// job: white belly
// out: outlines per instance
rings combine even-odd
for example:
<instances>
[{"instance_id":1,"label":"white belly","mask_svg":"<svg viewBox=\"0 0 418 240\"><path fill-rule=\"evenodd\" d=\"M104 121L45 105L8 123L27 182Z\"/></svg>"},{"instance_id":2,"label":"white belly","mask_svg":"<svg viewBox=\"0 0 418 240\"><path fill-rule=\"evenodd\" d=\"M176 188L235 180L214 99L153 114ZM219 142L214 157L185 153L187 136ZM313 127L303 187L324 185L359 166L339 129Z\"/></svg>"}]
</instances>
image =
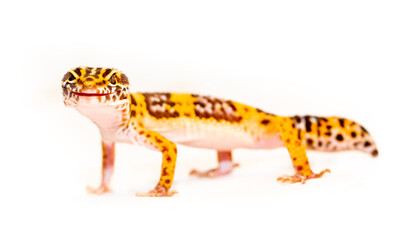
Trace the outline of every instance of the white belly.
<instances>
[{"instance_id":1,"label":"white belly","mask_svg":"<svg viewBox=\"0 0 418 240\"><path fill-rule=\"evenodd\" d=\"M180 144L188 146L221 150L230 150L238 148L265 149L277 148L283 146L283 143L277 135L269 135L271 136L253 134L249 131L244 131L238 124L224 124L215 122L210 124L205 124L191 123L175 128L165 129L156 127L149 129L159 133L171 141Z\"/></svg>"}]
</instances>

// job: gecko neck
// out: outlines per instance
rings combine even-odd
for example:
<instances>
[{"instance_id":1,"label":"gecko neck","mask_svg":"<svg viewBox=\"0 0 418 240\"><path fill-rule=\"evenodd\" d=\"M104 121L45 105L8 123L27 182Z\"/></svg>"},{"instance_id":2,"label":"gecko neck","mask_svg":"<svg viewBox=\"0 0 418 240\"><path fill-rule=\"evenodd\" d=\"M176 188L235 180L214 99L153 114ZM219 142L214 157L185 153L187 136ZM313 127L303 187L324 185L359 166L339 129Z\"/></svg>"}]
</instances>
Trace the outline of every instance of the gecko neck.
<instances>
[{"instance_id":1,"label":"gecko neck","mask_svg":"<svg viewBox=\"0 0 418 240\"><path fill-rule=\"evenodd\" d=\"M98 104L80 104L75 107L80 113L88 118L95 123L98 127L102 136L103 140L112 141L117 141L122 138L123 132L127 125L129 118L129 102L126 101L119 104L110 105Z\"/></svg>"}]
</instances>

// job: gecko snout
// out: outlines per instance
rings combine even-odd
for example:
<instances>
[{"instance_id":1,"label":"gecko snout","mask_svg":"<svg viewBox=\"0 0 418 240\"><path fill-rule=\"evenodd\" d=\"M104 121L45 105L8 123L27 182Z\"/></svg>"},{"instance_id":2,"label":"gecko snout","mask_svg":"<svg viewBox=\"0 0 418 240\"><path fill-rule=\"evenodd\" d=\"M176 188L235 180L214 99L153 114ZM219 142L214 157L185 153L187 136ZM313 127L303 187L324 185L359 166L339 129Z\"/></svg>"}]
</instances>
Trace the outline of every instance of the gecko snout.
<instances>
[{"instance_id":1,"label":"gecko snout","mask_svg":"<svg viewBox=\"0 0 418 240\"><path fill-rule=\"evenodd\" d=\"M95 81L84 81L81 89L84 92L89 92L93 90L96 90L97 89L97 85L96 85Z\"/></svg>"}]
</instances>

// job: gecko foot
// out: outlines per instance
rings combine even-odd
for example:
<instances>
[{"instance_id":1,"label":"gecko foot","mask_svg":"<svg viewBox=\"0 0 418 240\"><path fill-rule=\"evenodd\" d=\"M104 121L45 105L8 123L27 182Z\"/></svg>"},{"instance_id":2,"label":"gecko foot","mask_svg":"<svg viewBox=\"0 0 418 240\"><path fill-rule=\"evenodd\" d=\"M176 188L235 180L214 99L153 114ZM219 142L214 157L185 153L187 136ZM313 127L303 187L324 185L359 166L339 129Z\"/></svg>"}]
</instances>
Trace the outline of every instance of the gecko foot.
<instances>
[{"instance_id":1,"label":"gecko foot","mask_svg":"<svg viewBox=\"0 0 418 240\"><path fill-rule=\"evenodd\" d=\"M109 187L106 185L101 185L101 186L97 188L92 188L94 187L87 186L87 192L91 194L95 194L100 195L111 191Z\"/></svg>"},{"instance_id":2,"label":"gecko foot","mask_svg":"<svg viewBox=\"0 0 418 240\"><path fill-rule=\"evenodd\" d=\"M328 169L326 169L317 174L314 173L309 176L306 176L300 173L297 173L291 176L287 175L282 176L278 178L277 177L277 181L280 181L284 183L286 182L295 183L300 182L303 184L305 184L307 179L308 180L311 179L318 178L322 177L323 174L327 172L329 173L332 172Z\"/></svg>"},{"instance_id":3,"label":"gecko foot","mask_svg":"<svg viewBox=\"0 0 418 240\"><path fill-rule=\"evenodd\" d=\"M214 178L220 176L226 175L233 171L232 170L232 169L239 166L239 164L237 163L233 163L229 161L225 161L225 167L220 161L220 165L216 168L205 171L199 171L195 169L191 170L189 174L195 176L202 178Z\"/></svg>"},{"instance_id":4,"label":"gecko foot","mask_svg":"<svg viewBox=\"0 0 418 240\"><path fill-rule=\"evenodd\" d=\"M158 184L155 188L147 193L143 194L144 193L136 193L136 196L139 197L170 197L177 193L177 191L168 191L163 187L159 185Z\"/></svg>"}]
</instances>

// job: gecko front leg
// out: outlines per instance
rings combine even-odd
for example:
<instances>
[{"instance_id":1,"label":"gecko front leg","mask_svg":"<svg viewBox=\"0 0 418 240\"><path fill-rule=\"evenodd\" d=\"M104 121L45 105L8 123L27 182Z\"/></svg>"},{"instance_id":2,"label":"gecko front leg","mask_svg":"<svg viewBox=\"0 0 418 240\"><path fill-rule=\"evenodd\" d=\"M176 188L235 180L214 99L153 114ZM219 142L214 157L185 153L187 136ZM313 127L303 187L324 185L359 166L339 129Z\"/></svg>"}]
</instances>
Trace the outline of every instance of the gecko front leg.
<instances>
[{"instance_id":1,"label":"gecko front leg","mask_svg":"<svg viewBox=\"0 0 418 240\"><path fill-rule=\"evenodd\" d=\"M217 152L218 158L218 167L216 168L205 171L199 171L195 169L191 170L190 175L193 175L199 177L204 177L213 178L229 174L233 169L234 167L238 167L240 165L237 163L233 163L232 158L232 151L219 151Z\"/></svg>"},{"instance_id":2,"label":"gecko front leg","mask_svg":"<svg viewBox=\"0 0 418 240\"><path fill-rule=\"evenodd\" d=\"M100 186L97 188L93 188L89 186L88 185L87 190L89 193L96 194L102 194L110 191L109 185L113 171L114 165L115 144L112 142L102 140L102 177Z\"/></svg>"},{"instance_id":3,"label":"gecko front leg","mask_svg":"<svg viewBox=\"0 0 418 240\"><path fill-rule=\"evenodd\" d=\"M178 192L173 191L169 191L173 181L175 169L177 153L177 148L175 144L164 137L158 133L148 130L142 129L137 132L137 141L139 141L147 147L162 152L162 164L160 180L154 189L145 194L141 193L137 193L136 196L157 197L168 197L173 195Z\"/></svg>"}]
</instances>

